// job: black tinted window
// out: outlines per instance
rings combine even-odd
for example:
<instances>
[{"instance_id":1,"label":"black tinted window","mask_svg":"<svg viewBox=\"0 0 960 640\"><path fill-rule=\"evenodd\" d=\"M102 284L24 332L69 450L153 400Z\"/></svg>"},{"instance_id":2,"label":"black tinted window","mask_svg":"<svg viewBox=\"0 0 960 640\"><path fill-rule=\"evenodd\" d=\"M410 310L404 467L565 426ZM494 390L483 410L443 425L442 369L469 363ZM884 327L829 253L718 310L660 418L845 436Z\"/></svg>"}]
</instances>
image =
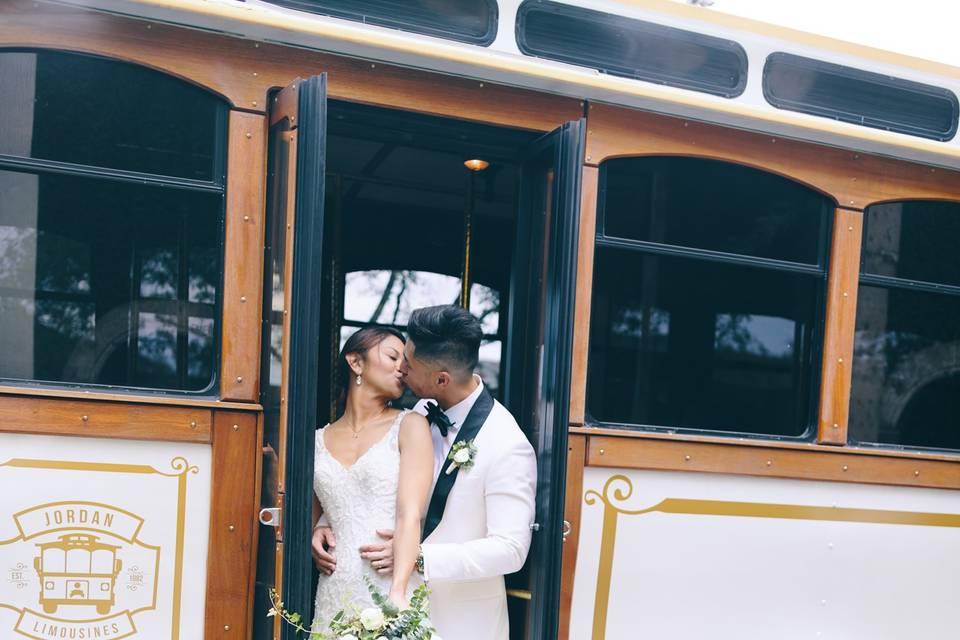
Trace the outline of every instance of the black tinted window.
<instances>
[{"instance_id":1,"label":"black tinted window","mask_svg":"<svg viewBox=\"0 0 960 640\"><path fill-rule=\"evenodd\" d=\"M874 128L883 129L936 140L949 140L956 134L959 107L957 96L948 89L789 54L778 52L769 56L764 69L763 91L768 101L776 107L830 118Z\"/></svg>"},{"instance_id":2,"label":"black tinted window","mask_svg":"<svg viewBox=\"0 0 960 640\"><path fill-rule=\"evenodd\" d=\"M747 73L747 56L742 47L735 42L698 33L561 3L537 0L525 2L518 11L517 40L520 50L526 54L592 68L608 73L728 97L739 96L745 88Z\"/></svg>"},{"instance_id":3,"label":"black tinted window","mask_svg":"<svg viewBox=\"0 0 960 640\"><path fill-rule=\"evenodd\" d=\"M0 379L91 384L203 392L216 380L221 282L224 190L221 172L225 158L225 106L196 88L156 72L88 56L53 52L0 52L0 84L6 109L0 119L0 353Z\"/></svg>"},{"instance_id":4,"label":"black tinted window","mask_svg":"<svg viewBox=\"0 0 960 640\"><path fill-rule=\"evenodd\" d=\"M202 390L210 384L214 368L217 295L220 289L219 194L207 194L62 176L0 171L0 342L4 343L0 377L175 389Z\"/></svg>"},{"instance_id":5,"label":"black tinted window","mask_svg":"<svg viewBox=\"0 0 960 640\"><path fill-rule=\"evenodd\" d=\"M960 221L960 203L902 202L872 206L865 213L862 274L858 297L849 433L853 441L919 447L960 449L960 288L960 262L956 250Z\"/></svg>"},{"instance_id":6,"label":"black tinted window","mask_svg":"<svg viewBox=\"0 0 960 640\"><path fill-rule=\"evenodd\" d=\"M830 202L825 197L779 177L726 163L680 158L611 159L602 166L602 196L595 256L587 398L589 420L611 424L735 432L797 437L806 433L813 421L818 385Z\"/></svg>"},{"instance_id":7,"label":"black tinted window","mask_svg":"<svg viewBox=\"0 0 960 640\"><path fill-rule=\"evenodd\" d=\"M957 249L960 242L960 203L916 201L883 204L869 207L865 213L865 225L862 255L864 274L893 277L960 287L960 261L957 257Z\"/></svg>"},{"instance_id":8,"label":"black tinted window","mask_svg":"<svg viewBox=\"0 0 960 640\"><path fill-rule=\"evenodd\" d=\"M222 105L212 94L167 75L130 64L88 56L50 52L0 52L0 86L4 87L3 110L0 120L0 154L33 158L207 181L222 181L222 176L215 175L215 151L218 128L213 125Z\"/></svg>"},{"instance_id":9,"label":"black tinted window","mask_svg":"<svg viewBox=\"0 0 960 640\"><path fill-rule=\"evenodd\" d=\"M607 236L812 264L816 264L821 254L823 216L828 212L822 196L796 183L769 173L716 161L685 158L654 158L623 159L610 162L606 172L603 215L603 233ZM710 186L697 184L701 179Z\"/></svg>"},{"instance_id":10,"label":"black tinted window","mask_svg":"<svg viewBox=\"0 0 960 640\"><path fill-rule=\"evenodd\" d=\"M300 10L374 25L475 44L486 45L492 43L496 36L498 15L496 0L266 0L272 3Z\"/></svg>"}]
</instances>

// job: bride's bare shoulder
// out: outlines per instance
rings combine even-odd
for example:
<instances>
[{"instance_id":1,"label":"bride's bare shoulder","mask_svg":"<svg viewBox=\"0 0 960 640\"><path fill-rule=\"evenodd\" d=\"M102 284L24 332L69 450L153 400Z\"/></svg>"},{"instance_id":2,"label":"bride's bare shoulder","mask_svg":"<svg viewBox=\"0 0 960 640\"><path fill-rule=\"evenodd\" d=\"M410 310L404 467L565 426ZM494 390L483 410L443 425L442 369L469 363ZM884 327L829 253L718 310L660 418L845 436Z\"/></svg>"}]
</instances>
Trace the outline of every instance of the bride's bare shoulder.
<instances>
[{"instance_id":1,"label":"bride's bare shoulder","mask_svg":"<svg viewBox=\"0 0 960 640\"><path fill-rule=\"evenodd\" d=\"M429 424L427 421L426 417L414 411L408 411L401 421L401 425L400 427L402 432L421 432L429 434Z\"/></svg>"}]
</instances>

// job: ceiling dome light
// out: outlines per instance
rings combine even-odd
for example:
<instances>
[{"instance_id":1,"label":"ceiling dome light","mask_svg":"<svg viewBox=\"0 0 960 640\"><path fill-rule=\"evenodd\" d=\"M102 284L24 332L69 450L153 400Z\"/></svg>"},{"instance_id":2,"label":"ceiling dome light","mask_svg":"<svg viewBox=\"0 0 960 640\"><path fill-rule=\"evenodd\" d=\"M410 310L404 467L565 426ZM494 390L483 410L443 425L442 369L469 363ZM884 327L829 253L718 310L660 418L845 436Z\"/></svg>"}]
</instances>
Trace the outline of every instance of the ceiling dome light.
<instances>
[{"instance_id":1,"label":"ceiling dome light","mask_svg":"<svg viewBox=\"0 0 960 640\"><path fill-rule=\"evenodd\" d=\"M478 172L484 170L489 167L489 162L481 159L469 159L464 162L464 166L468 168L469 170Z\"/></svg>"}]
</instances>

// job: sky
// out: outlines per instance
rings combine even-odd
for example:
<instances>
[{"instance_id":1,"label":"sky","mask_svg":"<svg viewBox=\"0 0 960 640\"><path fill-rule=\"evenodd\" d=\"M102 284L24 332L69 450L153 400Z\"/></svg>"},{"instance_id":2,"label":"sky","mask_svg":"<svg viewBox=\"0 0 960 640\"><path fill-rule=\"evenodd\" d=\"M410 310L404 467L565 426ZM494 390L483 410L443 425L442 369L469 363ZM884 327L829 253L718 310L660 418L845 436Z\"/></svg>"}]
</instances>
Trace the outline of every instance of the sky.
<instances>
[{"instance_id":1,"label":"sky","mask_svg":"<svg viewBox=\"0 0 960 640\"><path fill-rule=\"evenodd\" d=\"M882 0L714 0L713 5L705 10L720 11L861 44L949 64L960 67L960 0L914 0L904 1Z\"/></svg>"}]
</instances>

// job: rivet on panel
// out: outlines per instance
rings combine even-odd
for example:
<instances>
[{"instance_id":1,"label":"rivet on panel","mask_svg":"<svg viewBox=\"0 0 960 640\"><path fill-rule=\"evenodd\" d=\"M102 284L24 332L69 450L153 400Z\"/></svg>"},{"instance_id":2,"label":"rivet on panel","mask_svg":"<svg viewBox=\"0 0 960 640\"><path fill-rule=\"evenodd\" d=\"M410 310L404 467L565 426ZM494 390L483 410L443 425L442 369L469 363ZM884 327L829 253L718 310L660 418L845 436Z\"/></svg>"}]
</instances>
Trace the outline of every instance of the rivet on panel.
<instances>
[{"instance_id":1,"label":"rivet on panel","mask_svg":"<svg viewBox=\"0 0 960 640\"><path fill-rule=\"evenodd\" d=\"M767 467L771 467L772 465L772 461L767 459L766 464Z\"/></svg>"},{"instance_id":2,"label":"rivet on panel","mask_svg":"<svg viewBox=\"0 0 960 640\"><path fill-rule=\"evenodd\" d=\"M252 137L252 133L248 132L245 135L245 136L247 139L251 139Z\"/></svg>"},{"instance_id":3,"label":"rivet on panel","mask_svg":"<svg viewBox=\"0 0 960 640\"><path fill-rule=\"evenodd\" d=\"M592 160L592 156L588 155L587 158L588 161L591 161Z\"/></svg>"},{"instance_id":4,"label":"rivet on panel","mask_svg":"<svg viewBox=\"0 0 960 640\"><path fill-rule=\"evenodd\" d=\"M248 221L250 220L250 216L248 215L244 215L243 219L245 220L243 221Z\"/></svg>"},{"instance_id":5,"label":"rivet on panel","mask_svg":"<svg viewBox=\"0 0 960 640\"><path fill-rule=\"evenodd\" d=\"M838 363L843 363L843 358L838 358Z\"/></svg>"},{"instance_id":6,"label":"rivet on panel","mask_svg":"<svg viewBox=\"0 0 960 640\"><path fill-rule=\"evenodd\" d=\"M834 423L832 426L832 428L837 429L839 428L839 424L838 423Z\"/></svg>"},{"instance_id":7,"label":"rivet on panel","mask_svg":"<svg viewBox=\"0 0 960 640\"><path fill-rule=\"evenodd\" d=\"M235 526L231 524L231 525L228 526L228 530L231 532L235 531Z\"/></svg>"},{"instance_id":8,"label":"rivet on panel","mask_svg":"<svg viewBox=\"0 0 960 640\"><path fill-rule=\"evenodd\" d=\"M259 48L259 43L254 43L254 48Z\"/></svg>"},{"instance_id":9,"label":"rivet on panel","mask_svg":"<svg viewBox=\"0 0 960 640\"><path fill-rule=\"evenodd\" d=\"M848 297L848 292L843 292L842 295L844 298Z\"/></svg>"},{"instance_id":10,"label":"rivet on panel","mask_svg":"<svg viewBox=\"0 0 960 640\"><path fill-rule=\"evenodd\" d=\"M253 107L257 107L258 105L257 101L252 101L252 103L251 103Z\"/></svg>"},{"instance_id":11,"label":"rivet on panel","mask_svg":"<svg viewBox=\"0 0 960 640\"><path fill-rule=\"evenodd\" d=\"M848 231L853 231L854 229L854 227L852 226L848 226Z\"/></svg>"},{"instance_id":12,"label":"rivet on panel","mask_svg":"<svg viewBox=\"0 0 960 640\"><path fill-rule=\"evenodd\" d=\"M689 455L685 455L684 458L685 461L689 461L691 460L691 456Z\"/></svg>"},{"instance_id":13,"label":"rivet on panel","mask_svg":"<svg viewBox=\"0 0 960 640\"><path fill-rule=\"evenodd\" d=\"M238 424L234 424L232 427L234 431L238 431L239 430L239 426Z\"/></svg>"},{"instance_id":14,"label":"rivet on panel","mask_svg":"<svg viewBox=\"0 0 960 640\"><path fill-rule=\"evenodd\" d=\"M242 383L243 382L243 378L242 376L238 376L237 375L236 380L238 383Z\"/></svg>"},{"instance_id":15,"label":"rivet on panel","mask_svg":"<svg viewBox=\"0 0 960 640\"><path fill-rule=\"evenodd\" d=\"M854 200L850 200L849 203L850 205L854 205L855 201Z\"/></svg>"},{"instance_id":16,"label":"rivet on panel","mask_svg":"<svg viewBox=\"0 0 960 640\"><path fill-rule=\"evenodd\" d=\"M480 82L479 85L480 88L483 88L484 87L484 83L482 82Z\"/></svg>"},{"instance_id":17,"label":"rivet on panel","mask_svg":"<svg viewBox=\"0 0 960 640\"><path fill-rule=\"evenodd\" d=\"M605 451L605 450L601 448L599 451L600 456L601 455L604 455Z\"/></svg>"},{"instance_id":18,"label":"rivet on panel","mask_svg":"<svg viewBox=\"0 0 960 640\"><path fill-rule=\"evenodd\" d=\"M253 72L252 75L254 77L258 77L258 73L257 72Z\"/></svg>"},{"instance_id":19,"label":"rivet on panel","mask_svg":"<svg viewBox=\"0 0 960 640\"><path fill-rule=\"evenodd\" d=\"M81 420L82 418L82 421L86 422L89 420L89 416L87 415L82 415Z\"/></svg>"},{"instance_id":20,"label":"rivet on panel","mask_svg":"<svg viewBox=\"0 0 960 640\"><path fill-rule=\"evenodd\" d=\"M920 471L919 470L915 470L914 472L914 476L917 477L920 475Z\"/></svg>"},{"instance_id":21,"label":"rivet on panel","mask_svg":"<svg viewBox=\"0 0 960 640\"><path fill-rule=\"evenodd\" d=\"M776 141L776 139L775 138L771 138L771 143L775 143Z\"/></svg>"},{"instance_id":22,"label":"rivet on panel","mask_svg":"<svg viewBox=\"0 0 960 640\"><path fill-rule=\"evenodd\" d=\"M848 465L843 465L842 467L842 471L847 472L849 468Z\"/></svg>"},{"instance_id":23,"label":"rivet on panel","mask_svg":"<svg viewBox=\"0 0 960 640\"><path fill-rule=\"evenodd\" d=\"M230 629L230 625L224 625L224 631L229 631Z\"/></svg>"},{"instance_id":24,"label":"rivet on panel","mask_svg":"<svg viewBox=\"0 0 960 640\"><path fill-rule=\"evenodd\" d=\"M146 24L146 29L150 30L151 28L152 30L152 25L148 24L147 26Z\"/></svg>"},{"instance_id":25,"label":"rivet on panel","mask_svg":"<svg viewBox=\"0 0 960 640\"><path fill-rule=\"evenodd\" d=\"M377 67L376 66L375 64L371 63L370 67L373 68Z\"/></svg>"},{"instance_id":26,"label":"rivet on panel","mask_svg":"<svg viewBox=\"0 0 960 640\"><path fill-rule=\"evenodd\" d=\"M242 295L240 299L241 303L245 303L246 301L246 297Z\"/></svg>"},{"instance_id":27,"label":"rivet on panel","mask_svg":"<svg viewBox=\"0 0 960 640\"><path fill-rule=\"evenodd\" d=\"M198 425L199 424L195 421L191 421L190 423L190 427L193 429L196 429Z\"/></svg>"}]
</instances>

